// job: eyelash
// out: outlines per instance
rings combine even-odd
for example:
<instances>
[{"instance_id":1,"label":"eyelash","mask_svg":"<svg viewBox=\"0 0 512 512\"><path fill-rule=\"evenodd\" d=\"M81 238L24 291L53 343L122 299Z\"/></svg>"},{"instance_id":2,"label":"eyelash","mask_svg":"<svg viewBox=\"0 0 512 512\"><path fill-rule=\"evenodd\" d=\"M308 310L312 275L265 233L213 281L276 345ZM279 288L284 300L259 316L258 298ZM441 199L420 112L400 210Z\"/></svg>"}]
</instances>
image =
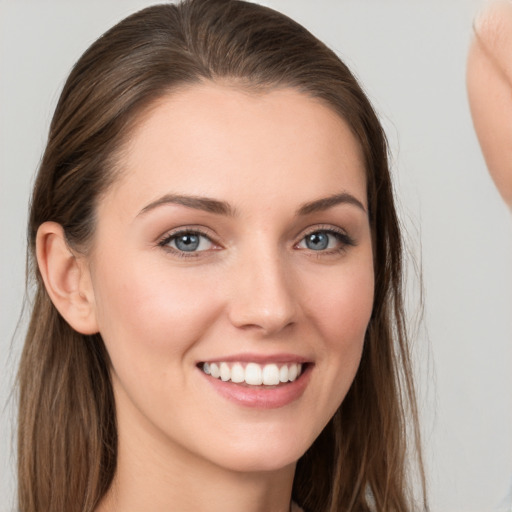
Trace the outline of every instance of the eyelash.
<instances>
[{"instance_id":1,"label":"eyelash","mask_svg":"<svg viewBox=\"0 0 512 512\"><path fill-rule=\"evenodd\" d=\"M212 238L212 236L204 231L196 227L191 228L187 228L168 233L158 242L158 246L178 257L185 258L196 258L202 256L206 251L182 251L169 246L172 241L184 235L197 235L206 238L209 242L215 246L218 245Z\"/></svg>"},{"instance_id":2,"label":"eyelash","mask_svg":"<svg viewBox=\"0 0 512 512\"><path fill-rule=\"evenodd\" d=\"M356 241L343 230L335 228L331 226L315 226L304 234L300 240L295 246L299 244L308 237L317 233L322 233L333 236L336 238L339 243L339 247L317 251L310 249L309 251L312 255L317 257L341 254L347 251L348 247L356 246Z\"/></svg>"},{"instance_id":3,"label":"eyelash","mask_svg":"<svg viewBox=\"0 0 512 512\"><path fill-rule=\"evenodd\" d=\"M308 237L317 233L322 233L333 236L336 238L340 245L339 247L323 250L316 251L311 249L306 249L313 255L317 257L340 254L346 251L348 247L356 245L355 241L344 231L340 229L336 229L331 226L326 227L320 226L316 226L306 232L296 244L294 244L294 249ZM199 228L193 227L178 230L167 234L159 241L157 245L167 251L182 258L195 258L204 256L209 250L187 252L168 246L172 241L177 239L181 236L186 235L194 235L206 238L213 246L218 245L212 238L212 236Z\"/></svg>"}]
</instances>

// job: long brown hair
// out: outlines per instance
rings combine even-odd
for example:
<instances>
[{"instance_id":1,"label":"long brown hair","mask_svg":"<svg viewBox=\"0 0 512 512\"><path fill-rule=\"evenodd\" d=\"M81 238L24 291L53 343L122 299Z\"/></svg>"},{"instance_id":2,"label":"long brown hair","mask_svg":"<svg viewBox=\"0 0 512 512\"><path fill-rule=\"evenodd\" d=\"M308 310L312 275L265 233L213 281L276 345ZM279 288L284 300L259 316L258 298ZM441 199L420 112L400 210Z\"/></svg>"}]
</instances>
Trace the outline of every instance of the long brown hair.
<instances>
[{"instance_id":1,"label":"long brown hair","mask_svg":"<svg viewBox=\"0 0 512 512\"><path fill-rule=\"evenodd\" d=\"M362 147L366 167L369 214L374 246L375 290L373 312L367 332L360 367L347 397L320 436L298 462L292 498L309 511L321 512L360 511L407 511L427 508L419 439L418 421L402 299L402 241L392 193L385 135L371 105L350 71L331 50L294 21L268 8L235 0L188 0L180 4L151 6L125 19L95 41L75 65L63 89L50 128L49 138L33 191L28 230L28 258L36 289L32 314L19 371L18 495L20 512L92 512L112 482L116 466L117 443L115 406L109 372L109 359L100 335L80 335L65 322L49 299L35 261L35 238L38 227L47 220L63 226L69 246L83 251L94 234L96 204L116 176L116 159L138 119L158 98L188 84L216 80L231 81L243 87L265 90L276 87L292 87L323 101L348 123ZM408 447L416 456L423 493L419 503L413 504L407 472ZM407 445L407 425L412 425L412 444Z\"/></svg>"}]
</instances>

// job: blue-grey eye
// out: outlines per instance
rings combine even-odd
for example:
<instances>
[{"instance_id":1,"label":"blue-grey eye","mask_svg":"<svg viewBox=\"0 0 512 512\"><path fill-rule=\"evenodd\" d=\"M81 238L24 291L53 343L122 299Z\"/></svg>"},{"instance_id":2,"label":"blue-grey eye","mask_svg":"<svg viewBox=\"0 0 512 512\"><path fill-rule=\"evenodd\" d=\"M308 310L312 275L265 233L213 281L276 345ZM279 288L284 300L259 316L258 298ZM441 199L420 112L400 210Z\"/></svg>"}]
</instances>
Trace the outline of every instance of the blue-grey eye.
<instances>
[{"instance_id":1,"label":"blue-grey eye","mask_svg":"<svg viewBox=\"0 0 512 512\"><path fill-rule=\"evenodd\" d=\"M349 243L349 241L344 241L344 237L342 234L332 231L324 230L320 230L308 234L302 239L298 245L299 248L303 248L315 251L322 251L330 249L335 249L341 246L343 246Z\"/></svg>"},{"instance_id":2,"label":"blue-grey eye","mask_svg":"<svg viewBox=\"0 0 512 512\"><path fill-rule=\"evenodd\" d=\"M194 251L198 248L200 243L200 239L198 235L194 234L183 234L176 238L175 237L175 242L176 248L180 250L189 252Z\"/></svg>"},{"instance_id":3,"label":"blue-grey eye","mask_svg":"<svg viewBox=\"0 0 512 512\"><path fill-rule=\"evenodd\" d=\"M208 237L197 232L180 232L172 235L164 241L163 245L170 247L181 252L196 252L208 250L212 248L213 244L211 240Z\"/></svg>"},{"instance_id":4,"label":"blue-grey eye","mask_svg":"<svg viewBox=\"0 0 512 512\"><path fill-rule=\"evenodd\" d=\"M329 244L329 235L325 232L316 232L305 236L305 240L307 248L313 250L324 250L328 248Z\"/></svg>"}]
</instances>

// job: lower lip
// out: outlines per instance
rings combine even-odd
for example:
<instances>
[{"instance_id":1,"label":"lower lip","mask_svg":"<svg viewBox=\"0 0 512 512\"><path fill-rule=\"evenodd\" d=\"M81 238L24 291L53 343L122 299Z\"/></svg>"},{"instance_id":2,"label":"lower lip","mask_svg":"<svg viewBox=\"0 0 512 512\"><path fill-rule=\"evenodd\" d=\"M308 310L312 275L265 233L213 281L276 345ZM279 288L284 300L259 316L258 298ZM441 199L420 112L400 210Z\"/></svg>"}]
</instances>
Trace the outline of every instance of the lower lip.
<instances>
[{"instance_id":1,"label":"lower lip","mask_svg":"<svg viewBox=\"0 0 512 512\"><path fill-rule=\"evenodd\" d=\"M242 406L263 409L271 409L283 407L295 401L301 397L305 390L309 382L312 370L312 365L307 365L303 372L295 381L273 387L263 386L251 386L239 384L221 380L210 376L199 370L204 377L208 382L220 395L229 400Z\"/></svg>"}]
</instances>

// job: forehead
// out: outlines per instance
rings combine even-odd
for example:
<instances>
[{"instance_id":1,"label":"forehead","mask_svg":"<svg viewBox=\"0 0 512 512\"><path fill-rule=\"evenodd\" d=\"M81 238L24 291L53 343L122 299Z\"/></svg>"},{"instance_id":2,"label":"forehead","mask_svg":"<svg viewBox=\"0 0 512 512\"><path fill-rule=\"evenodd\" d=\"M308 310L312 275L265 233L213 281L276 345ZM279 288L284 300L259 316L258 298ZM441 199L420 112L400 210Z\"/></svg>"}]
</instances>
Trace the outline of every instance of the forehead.
<instances>
[{"instance_id":1,"label":"forehead","mask_svg":"<svg viewBox=\"0 0 512 512\"><path fill-rule=\"evenodd\" d=\"M293 193L297 202L305 202L316 196L325 196L337 192L357 193L362 203L366 205L366 180L361 148L346 122L327 105L294 89L275 89L263 92L246 91L235 86L201 83L163 97L144 114L131 134L121 158L121 177L114 186L114 194L129 193L123 200L128 204L137 205L160 194L172 192L217 197L233 202L255 199L279 200L279 197Z\"/></svg>"}]
</instances>

